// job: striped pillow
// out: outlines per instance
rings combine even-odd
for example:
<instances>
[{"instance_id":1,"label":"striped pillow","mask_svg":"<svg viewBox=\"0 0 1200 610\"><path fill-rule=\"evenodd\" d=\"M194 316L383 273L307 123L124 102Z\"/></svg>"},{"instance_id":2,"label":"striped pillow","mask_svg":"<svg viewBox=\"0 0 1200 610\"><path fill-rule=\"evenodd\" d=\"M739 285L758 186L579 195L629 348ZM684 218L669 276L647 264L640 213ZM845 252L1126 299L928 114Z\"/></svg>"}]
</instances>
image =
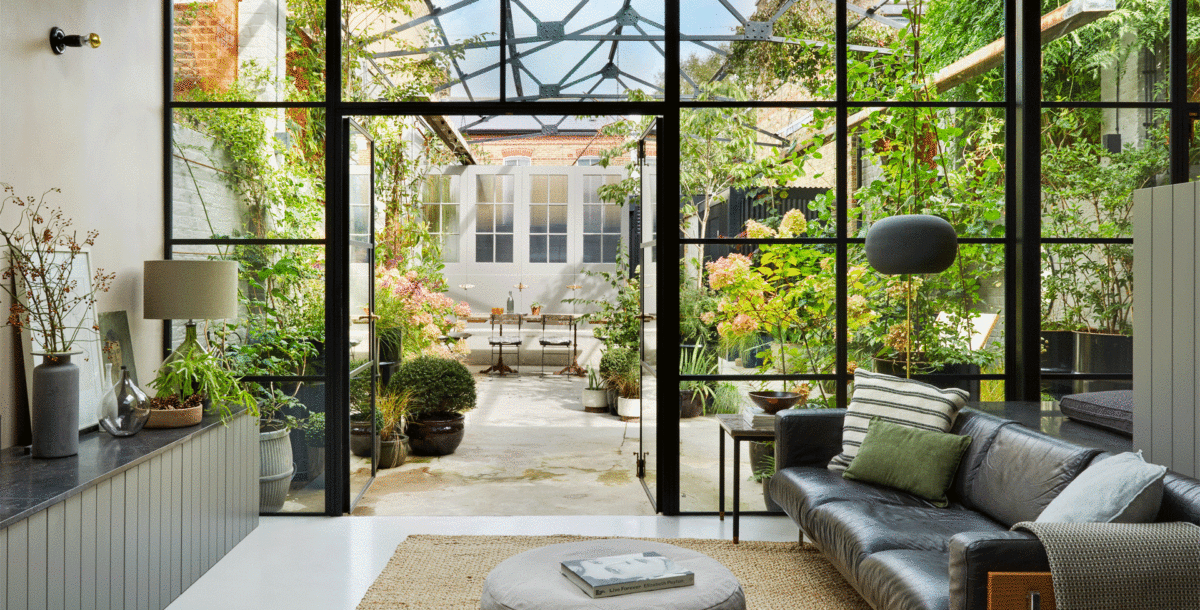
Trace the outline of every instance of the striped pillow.
<instances>
[{"instance_id":1,"label":"striped pillow","mask_svg":"<svg viewBox=\"0 0 1200 610\"><path fill-rule=\"evenodd\" d=\"M945 432L950 429L959 411L964 407L969 394L961 389L941 389L926 383L867 371L859 367L855 372L855 389L845 417L843 432L843 451L829 462L828 469L836 471L844 471L857 454L872 417L901 425L930 431Z\"/></svg>"}]
</instances>

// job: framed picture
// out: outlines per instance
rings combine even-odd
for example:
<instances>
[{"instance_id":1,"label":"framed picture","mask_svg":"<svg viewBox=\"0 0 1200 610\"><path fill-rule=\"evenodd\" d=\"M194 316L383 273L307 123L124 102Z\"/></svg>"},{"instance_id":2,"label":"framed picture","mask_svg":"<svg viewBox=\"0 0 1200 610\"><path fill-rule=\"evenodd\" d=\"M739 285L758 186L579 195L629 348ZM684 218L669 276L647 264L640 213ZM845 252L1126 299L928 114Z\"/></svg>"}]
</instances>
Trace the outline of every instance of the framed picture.
<instances>
[{"instance_id":1,"label":"framed picture","mask_svg":"<svg viewBox=\"0 0 1200 610\"><path fill-rule=\"evenodd\" d=\"M104 363L112 365L112 378L109 382L114 383L120 378L119 371L123 365L127 368L131 380L140 387L134 356L134 352L128 320L127 311L120 311L104 312L99 314L100 339L102 352L104 356Z\"/></svg>"},{"instance_id":2,"label":"framed picture","mask_svg":"<svg viewBox=\"0 0 1200 610\"><path fill-rule=\"evenodd\" d=\"M81 352L71 357L80 369L79 388L79 423L80 429L98 425L100 400L111 384L102 375L104 359L99 334L94 330L98 325L95 308L76 308L65 321L67 325L81 328L72 348ZM34 353L44 351L38 340L27 330L22 337L22 343L25 367L26 387L30 389L26 399L31 401L33 369L36 364ZM70 277L81 290L91 291L92 273L88 251L76 252ZM70 251L55 251L51 254L56 257L70 257Z\"/></svg>"}]
</instances>

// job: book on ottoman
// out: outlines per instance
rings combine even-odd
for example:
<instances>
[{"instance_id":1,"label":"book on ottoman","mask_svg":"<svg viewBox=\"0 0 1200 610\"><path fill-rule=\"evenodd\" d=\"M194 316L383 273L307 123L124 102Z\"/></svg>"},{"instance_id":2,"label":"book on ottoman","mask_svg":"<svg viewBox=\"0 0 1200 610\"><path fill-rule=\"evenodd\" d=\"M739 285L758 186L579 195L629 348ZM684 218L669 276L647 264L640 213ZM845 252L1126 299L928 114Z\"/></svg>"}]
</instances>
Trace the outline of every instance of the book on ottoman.
<instances>
[{"instance_id":1,"label":"book on ottoman","mask_svg":"<svg viewBox=\"0 0 1200 610\"><path fill-rule=\"evenodd\" d=\"M678 566L670 559L656 552L645 552L588 559L561 561L561 570L564 575L592 598L601 598L640 592L694 585L694 573Z\"/></svg>"}]
</instances>

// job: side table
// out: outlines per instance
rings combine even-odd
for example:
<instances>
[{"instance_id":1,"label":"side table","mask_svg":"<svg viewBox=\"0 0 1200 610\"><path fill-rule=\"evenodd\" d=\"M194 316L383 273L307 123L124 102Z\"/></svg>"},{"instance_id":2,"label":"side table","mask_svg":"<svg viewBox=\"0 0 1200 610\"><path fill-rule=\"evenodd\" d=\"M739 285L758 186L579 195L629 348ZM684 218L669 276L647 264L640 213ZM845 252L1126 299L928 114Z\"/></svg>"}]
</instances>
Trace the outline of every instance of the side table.
<instances>
[{"instance_id":1,"label":"side table","mask_svg":"<svg viewBox=\"0 0 1200 610\"><path fill-rule=\"evenodd\" d=\"M720 477L719 490L719 518L724 521L725 513L725 436L728 435L733 441L733 524L732 543L737 544L739 540L740 494L740 441L771 441L775 439L774 428L757 428L748 424L741 414L721 414L716 416L719 426Z\"/></svg>"}]
</instances>

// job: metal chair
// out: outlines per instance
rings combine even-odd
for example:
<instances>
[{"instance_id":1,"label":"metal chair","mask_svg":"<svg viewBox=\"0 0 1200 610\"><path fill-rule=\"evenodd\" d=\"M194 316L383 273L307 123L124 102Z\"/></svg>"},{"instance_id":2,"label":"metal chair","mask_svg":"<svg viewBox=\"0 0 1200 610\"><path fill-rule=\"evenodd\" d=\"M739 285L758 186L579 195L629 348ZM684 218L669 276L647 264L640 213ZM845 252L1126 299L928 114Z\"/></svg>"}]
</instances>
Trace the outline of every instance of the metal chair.
<instances>
[{"instance_id":1,"label":"metal chair","mask_svg":"<svg viewBox=\"0 0 1200 610\"><path fill-rule=\"evenodd\" d=\"M496 373L502 376L509 373L516 374L518 371L506 365L503 360L504 348L507 346L516 348L517 362L518 369L520 365L521 328L523 320L523 314L502 314L491 316L492 334L487 341L492 350L492 354L497 356L496 362L480 373ZM515 334L504 335L504 325L516 326Z\"/></svg>"},{"instance_id":2,"label":"metal chair","mask_svg":"<svg viewBox=\"0 0 1200 610\"><path fill-rule=\"evenodd\" d=\"M547 326L569 327L573 326L573 316L565 314L544 314L542 317L542 337L538 340L542 349L541 354L541 375L545 376L545 356L547 347L562 347L569 348L568 353L572 353L574 349L574 342L569 332L564 336L553 336L547 335Z\"/></svg>"}]
</instances>

